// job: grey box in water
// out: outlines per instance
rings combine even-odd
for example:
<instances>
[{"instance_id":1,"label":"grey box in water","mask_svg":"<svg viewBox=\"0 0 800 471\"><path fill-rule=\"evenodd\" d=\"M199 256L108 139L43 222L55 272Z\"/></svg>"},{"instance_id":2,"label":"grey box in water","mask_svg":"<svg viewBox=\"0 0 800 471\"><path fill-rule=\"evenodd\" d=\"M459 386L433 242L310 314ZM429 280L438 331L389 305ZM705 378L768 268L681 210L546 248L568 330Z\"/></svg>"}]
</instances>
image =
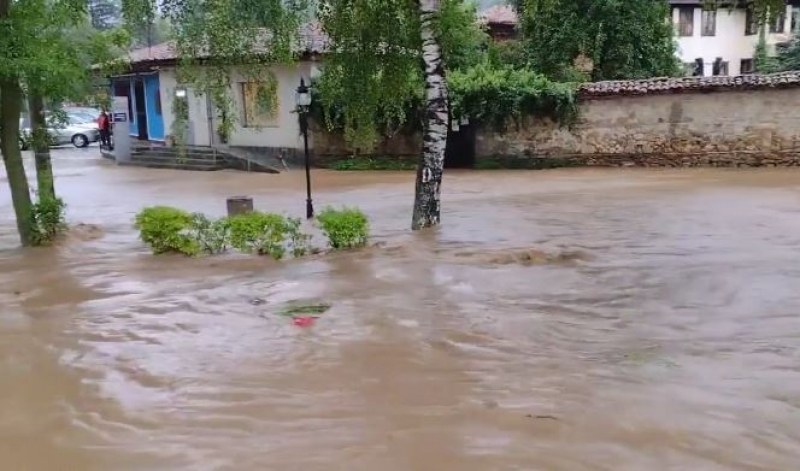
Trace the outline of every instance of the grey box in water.
<instances>
[{"instance_id":1,"label":"grey box in water","mask_svg":"<svg viewBox=\"0 0 800 471\"><path fill-rule=\"evenodd\" d=\"M228 216L248 213L253 212L253 200L251 197L241 196L235 196L227 199L227 212Z\"/></svg>"}]
</instances>

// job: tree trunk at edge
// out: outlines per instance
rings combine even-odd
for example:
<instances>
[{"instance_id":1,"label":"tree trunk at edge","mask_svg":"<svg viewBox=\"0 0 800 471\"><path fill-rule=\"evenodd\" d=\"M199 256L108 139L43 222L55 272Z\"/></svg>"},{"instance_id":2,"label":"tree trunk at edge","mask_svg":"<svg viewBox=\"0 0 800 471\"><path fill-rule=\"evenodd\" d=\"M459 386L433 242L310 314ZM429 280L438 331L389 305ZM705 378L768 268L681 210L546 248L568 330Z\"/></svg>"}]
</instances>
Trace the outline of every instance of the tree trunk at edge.
<instances>
[{"instance_id":1,"label":"tree trunk at edge","mask_svg":"<svg viewBox=\"0 0 800 471\"><path fill-rule=\"evenodd\" d=\"M31 245L32 228L31 209L31 198L28 183L23 164L19 140L20 135L19 131L20 117L22 109L22 92L16 77L0 77L0 149L6 170L13 203L20 240L23 246ZM0 19L4 16L0 10Z\"/></svg>"},{"instance_id":2,"label":"tree trunk at edge","mask_svg":"<svg viewBox=\"0 0 800 471\"><path fill-rule=\"evenodd\" d=\"M421 23L422 55L424 64L426 102L423 132L423 149L417 171L415 201L412 222L412 230L438 225L440 221L440 196L448 128L448 115L447 86L443 67L441 49L438 41L434 22L439 13L439 0L418 0Z\"/></svg>"},{"instance_id":3,"label":"tree trunk at edge","mask_svg":"<svg viewBox=\"0 0 800 471\"><path fill-rule=\"evenodd\" d=\"M42 95L31 93L28 100L31 126L33 139L32 140L32 147L34 151L35 162L39 199L45 198L54 199L55 197L54 181L50 151L50 140L47 128L44 112L44 101Z\"/></svg>"}]
</instances>

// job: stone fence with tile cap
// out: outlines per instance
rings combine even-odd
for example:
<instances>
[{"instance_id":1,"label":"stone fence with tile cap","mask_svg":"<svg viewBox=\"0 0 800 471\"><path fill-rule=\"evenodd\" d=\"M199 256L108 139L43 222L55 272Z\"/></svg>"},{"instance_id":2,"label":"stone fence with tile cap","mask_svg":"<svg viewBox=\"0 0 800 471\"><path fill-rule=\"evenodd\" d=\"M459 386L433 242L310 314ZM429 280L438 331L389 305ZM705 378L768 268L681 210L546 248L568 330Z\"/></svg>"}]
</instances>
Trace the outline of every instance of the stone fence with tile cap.
<instances>
[{"instance_id":1,"label":"stone fence with tile cap","mask_svg":"<svg viewBox=\"0 0 800 471\"><path fill-rule=\"evenodd\" d=\"M775 74L731 77L676 78L629 81L600 82L583 85L580 90L580 119L568 129L547 120L531 119L501 133L482 128L476 138L476 160L516 161L516 166L558 166L559 158L564 165L621 166L800 166L800 71Z\"/></svg>"},{"instance_id":2,"label":"stone fence with tile cap","mask_svg":"<svg viewBox=\"0 0 800 471\"><path fill-rule=\"evenodd\" d=\"M571 127L562 127L547 119L530 119L510 126L502 132L478 125L475 131L475 163L477 167L543 168L565 166L642 166L665 167L688 166L800 166L800 71L774 74L721 77L666 78L588 83L579 88L580 118ZM388 137L374 149L373 154L415 160L421 148L421 139L419 133ZM313 149L321 163L340 159L351 154L341 137L316 130Z\"/></svg>"}]
</instances>

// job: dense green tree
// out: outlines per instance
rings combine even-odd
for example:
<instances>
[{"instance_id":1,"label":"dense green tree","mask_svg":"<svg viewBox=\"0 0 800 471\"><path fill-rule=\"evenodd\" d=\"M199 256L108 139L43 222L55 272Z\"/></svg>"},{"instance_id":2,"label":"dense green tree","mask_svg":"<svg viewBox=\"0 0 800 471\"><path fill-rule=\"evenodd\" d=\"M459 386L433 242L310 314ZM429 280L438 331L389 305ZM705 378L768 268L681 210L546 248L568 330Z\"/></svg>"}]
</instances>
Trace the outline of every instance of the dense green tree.
<instances>
[{"instance_id":1,"label":"dense green tree","mask_svg":"<svg viewBox=\"0 0 800 471\"><path fill-rule=\"evenodd\" d=\"M678 70L672 26L668 20L670 10L665 0L643 0L634 2L617 0L525 0L523 6L522 25L523 35L531 66L536 70L556 78L561 78L570 72L576 58L583 55L593 62L592 80L602 80L662 76L675 74Z\"/></svg>"},{"instance_id":2,"label":"dense green tree","mask_svg":"<svg viewBox=\"0 0 800 471\"><path fill-rule=\"evenodd\" d=\"M88 24L87 6L85 0L0 0L0 149L6 170L21 241L23 245L30 245L41 240L37 233L30 190L24 169L20 146L20 120L26 93L32 116L39 199L38 204L53 207L55 193L44 125L43 109L46 102L60 103L67 99L80 97L84 94L91 75L89 65L108 58L108 46L121 38L113 34L73 34L83 25Z\"/></svg>"}]
</instances>

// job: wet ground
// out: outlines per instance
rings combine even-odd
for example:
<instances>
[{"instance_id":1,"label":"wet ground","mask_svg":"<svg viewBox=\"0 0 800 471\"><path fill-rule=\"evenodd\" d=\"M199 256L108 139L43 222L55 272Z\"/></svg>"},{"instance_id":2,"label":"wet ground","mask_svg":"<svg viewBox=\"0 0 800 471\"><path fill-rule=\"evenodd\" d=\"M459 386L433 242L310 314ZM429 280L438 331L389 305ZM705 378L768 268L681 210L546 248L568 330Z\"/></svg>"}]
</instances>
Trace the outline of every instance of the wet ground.
<instances>
[{"instance_id":1,"label":"wet ground","mask_svg":"<svg viewBox=\"0 0 800 471\"><path fill-rule=\"evenodd\" d=\"M0 425L1 469L193 470L334 469L359 470L729 470L788 470L800 467L800 172L792 170L582 170L527 172L449 172L445 180L443 226L434 232L408 232L413 186L412 173L314 173L315 205L358 205L372 218L375 247L358 252L281 262L235 255L200 260L152 256L136 239L131 218L143 206L164 203L221 216L228 195L251 194L259 209L303 215L305 201L302 171L281 175L179 172L115 167L91 149L56 151L57 188L69 205L70 236L56 249L17 250L5 174L0 173ZM310 328L299 328L276 314L288 300L323 299L334 306Z\"/></svg>"}]
</instances>

